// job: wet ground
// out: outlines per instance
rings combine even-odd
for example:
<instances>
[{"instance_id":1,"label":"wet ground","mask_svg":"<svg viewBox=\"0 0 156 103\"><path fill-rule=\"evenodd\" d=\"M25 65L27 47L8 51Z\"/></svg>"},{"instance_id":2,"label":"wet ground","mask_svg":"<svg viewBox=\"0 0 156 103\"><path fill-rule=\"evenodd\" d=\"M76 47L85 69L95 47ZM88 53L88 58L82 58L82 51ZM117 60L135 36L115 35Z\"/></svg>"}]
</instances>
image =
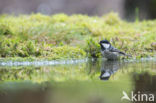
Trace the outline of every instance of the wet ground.
<instances>
[{"instance_id":1,"label":"wet ground","mask_svg":"<svg viewBox=\"0 0 156 103\"><path fill-rule=\"evenodd\" d=\"M156 59L129 60L127 61L106 61L102 59L95 60L93 59L86 59L82 60L58 61L45 61L23 62L9 61L0 63L0 103L127 103L131 102L138 103L156 103L155 98L150 98L151 94L156 95ZM125 92L130 100L126 99L120 100L123 96ZM131 99L132 93L136 95L136 97ZM146 95L143 98L142 95Z\"/></svg>"}]
</instances>

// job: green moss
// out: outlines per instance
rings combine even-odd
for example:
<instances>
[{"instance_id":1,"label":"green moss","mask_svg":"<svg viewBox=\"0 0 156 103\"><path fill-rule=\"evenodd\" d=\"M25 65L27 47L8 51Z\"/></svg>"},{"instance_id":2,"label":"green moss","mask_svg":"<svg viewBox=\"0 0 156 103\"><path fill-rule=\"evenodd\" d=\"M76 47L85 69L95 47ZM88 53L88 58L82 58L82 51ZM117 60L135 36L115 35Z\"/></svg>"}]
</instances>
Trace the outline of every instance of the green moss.
<instances>
[{"instance_id":1,"label":"green moss","mask_svg":"<svg viewBox=\"0 0 156 103\"><path fill-rule=\"evenodd\" d=\"M111 13L100 17L91 17L84 15L75 15L69 16L65 14L59 14L50 16L46 16L41 14L23 15L19 16L4 15L0 16L0 57L50 57L54 59L72 58L76 58L87 57L100 57L100 47L98 43L101 39L107 39L111 41L112 45L125 52L132 55L135 58L147 57L155 55L155 47L153 47L153 42L155 45L156 38L155 34L156 30L156 20L149 21L127 22L120 19L117 14Z\"/></svg>"},{"instance_id":2,"label":"green moss","mask_svg":"<svg viewBox=\"0 0 156 103\"><path fill-rule=\"evenodd\" d=\"M0 27L0 35L12 35L13 34L10 30L10 28L6 25L1 24Z\"/></svg>"},{"instance_id":3,"label":"green moss","mask_svg":"<svg viewBox=\"0 0 156 103\"><path fill-rule=\"evenodd\" d=\"M96 58L101 57L100 49L101 49L99 44L95 39L89 38L91 39L87 39L86 43L87 42L86 48L85 46L85 50L88 54L88 57L92 57Z\"/></svg>"},{"instance_id":4,"label":"green moss","mask_svg":"<svg viewBox=\"0 0 156 103\"><path fill-rule=\"evenodd\" d=\"M58 59L75 58L82 58L86 57L86 53L81 49L76 47L66 46L60 46L58 47L46 44L39 44L29 40L30 41L22 41L18 39L5 39L2 41L0 41L0 56L3 57L46 57L44 58L48 57L52 59Z\"/></svg>"}]
</instances>

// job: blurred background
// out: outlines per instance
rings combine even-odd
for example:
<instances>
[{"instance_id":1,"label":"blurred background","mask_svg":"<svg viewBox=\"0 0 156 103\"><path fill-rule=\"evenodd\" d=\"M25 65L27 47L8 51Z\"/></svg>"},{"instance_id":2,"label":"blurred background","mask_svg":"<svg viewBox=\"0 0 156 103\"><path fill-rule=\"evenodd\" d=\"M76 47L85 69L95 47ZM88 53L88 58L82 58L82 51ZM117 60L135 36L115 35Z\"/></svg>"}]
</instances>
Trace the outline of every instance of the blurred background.
<instances>
[{"instance_id":1,"label":"blurred background","mask_svg":"<svg viewBox=\"0 0 156 103\"><path fill-rule=\"evenodd\" d=\"M16 15L21 14L40 13L49 15L59 13L74 14L83 14L97 16L101 16L107 13L112 12L117 12L121 18L132 21L136 19L136 17L140 17L138 18L142 20L145 19L152 19L156 18L156 0L0 0L0 14L14 14Z\"/></svg>"}]
</instances>

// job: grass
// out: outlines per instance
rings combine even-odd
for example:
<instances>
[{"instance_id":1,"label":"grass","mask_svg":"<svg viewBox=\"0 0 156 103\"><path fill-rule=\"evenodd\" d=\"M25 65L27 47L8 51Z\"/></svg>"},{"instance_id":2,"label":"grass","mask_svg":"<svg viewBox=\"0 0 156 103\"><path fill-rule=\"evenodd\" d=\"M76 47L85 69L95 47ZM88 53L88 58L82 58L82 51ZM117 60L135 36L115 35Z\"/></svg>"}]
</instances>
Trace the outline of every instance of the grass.
<instances>
[{"instance_id":1,"label":"grass","mask_svg":"<svg viewBox=\"0 0 156 103\"><path fill-rule=\"evenodd\" d=\"M63 14L59 14L48 16L40 14L22 15L18 16L6 15L1 15L0 18L0 58L13 58L20 57L24 58L29 57L45 58L47 57L53 59L61 59L76 58L93 57L97 58L101 56L100 51L100 47L98 42L103 39L107 39L111 41L112 45L121 50L133 56L133 58L150 57L154 57L156 49L156 20L141 21L131 22L124 21L119 18L117 14L112 13L99 17L93 16L95 17L90 17L86 15L74 15L70 16Z\"/></svg>"}]
</instances>

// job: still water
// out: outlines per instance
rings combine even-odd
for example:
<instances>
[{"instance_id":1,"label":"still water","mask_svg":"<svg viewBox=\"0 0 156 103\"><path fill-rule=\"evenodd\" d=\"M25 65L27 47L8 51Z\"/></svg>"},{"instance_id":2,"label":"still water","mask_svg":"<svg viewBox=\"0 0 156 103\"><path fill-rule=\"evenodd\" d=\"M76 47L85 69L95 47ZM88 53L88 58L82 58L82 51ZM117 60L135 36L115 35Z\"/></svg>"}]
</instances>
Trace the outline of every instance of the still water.
<instances>
[{"instance_id":1,"label":"still water","mask_svg":"<svg viewBox=\"0 0 156 103\"><path fill-rule=\"evenodd\" d=\"M155 103L155 97L153 102L149 101L150 94L156 95L156 59L148 59L125 61L108 61L101 59L93 60L95 59L83 59L85 60L67 61L45 61L23 62L13 62L9 61L0 63L0 103L131 103L129 102L138 103ZM123 96L123 92L126 93L130 100L126 99L120 100ZM132 93L138 95L133 99L131 99ZM146 94L147 97L141 98L141 94Z\"/></svg>"}]
</instances>

